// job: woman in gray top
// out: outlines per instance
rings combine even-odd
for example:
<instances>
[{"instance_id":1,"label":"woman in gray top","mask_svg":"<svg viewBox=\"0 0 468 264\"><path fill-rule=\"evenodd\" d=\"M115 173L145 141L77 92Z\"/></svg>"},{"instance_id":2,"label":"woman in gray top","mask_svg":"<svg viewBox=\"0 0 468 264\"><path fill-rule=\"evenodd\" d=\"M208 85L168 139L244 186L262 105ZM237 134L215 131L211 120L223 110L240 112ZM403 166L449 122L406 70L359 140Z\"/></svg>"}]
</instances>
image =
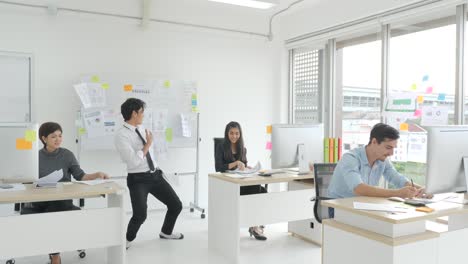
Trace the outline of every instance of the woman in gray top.
<instances>
[{"instance_id":1,"label":"woman in gray top","mask_svg":"<svg viewBox=\"0 0 468 264\"><path fill-rule=\"evenodd\" d=\"M62 142L62 128L58 123L50 122L46 122L39 127L39 137L44 146L39 152L39 179L46 176L53 172L61 169L63 172L63 177L59 182L71 182L71 175L77 180L109 179L108 175L102 172L98 172L91 174L86 174L80 167L73 153L67 149L60 147ZM73 200L61 200L59 201L39 202L33 203L33 212L36 213L52 212L74 210L79 210L79 208L73 205ZM50 254L51 264L61 263L60 254L58 253Z\"/></svg>"}]
</instances>

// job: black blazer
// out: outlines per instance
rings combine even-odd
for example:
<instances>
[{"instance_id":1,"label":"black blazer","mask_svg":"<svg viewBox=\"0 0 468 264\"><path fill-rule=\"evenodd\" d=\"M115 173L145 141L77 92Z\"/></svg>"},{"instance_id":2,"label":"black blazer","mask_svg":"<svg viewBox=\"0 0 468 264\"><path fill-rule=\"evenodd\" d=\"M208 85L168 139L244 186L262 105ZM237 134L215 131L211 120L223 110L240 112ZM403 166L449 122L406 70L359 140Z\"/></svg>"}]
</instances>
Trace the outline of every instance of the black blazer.
<instances>
[{"instance_id":1,"label":"black blazer","mask_svg":"<svg viewBox=\"0 0 468 264\"><path fill-rule=\"evenodd\" d=\"M218 172L224 172L228 170L229 170L229 163L239 160L245 164L247 166L246 152L247 152L245 147L244 150L244 157L239 157L239 153L234 154L232 159L227 159L224 154L225 146L223 143L217 145L215 153L215 170ZM233 168L231 169L236 169L237 167Z\"/></svg>"}]
</instances>

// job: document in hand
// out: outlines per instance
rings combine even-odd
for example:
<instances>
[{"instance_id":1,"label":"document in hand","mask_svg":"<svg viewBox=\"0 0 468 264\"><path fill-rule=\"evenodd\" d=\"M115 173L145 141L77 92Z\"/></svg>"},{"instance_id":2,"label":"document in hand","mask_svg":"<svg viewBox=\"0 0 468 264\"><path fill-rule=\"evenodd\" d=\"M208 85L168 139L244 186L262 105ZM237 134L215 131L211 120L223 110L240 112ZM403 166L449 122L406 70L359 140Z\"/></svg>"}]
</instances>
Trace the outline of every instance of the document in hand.
<instances>
[{"instance_id":1,"label":"document in hand","mask_svg":"<svg viewBox=\"0 0 468 264\"><path fill-rule=\"evenodd\" d=\"M61 180L63 177L63 173L62 169L60 169L58 170L53 172L46 176L39 178L39 179L35 185L37 187L56 187L57 184L59 180Z\"/></svg>"},{"instance_id":2,"label":"document in hand","mask_svg":"<svg viewBox=\"0 0 468 264\"><path fill-rule=\"evenodd\" d=\"M237 170L230 170L226 171L229 173L244 174L252 174L256 173L261 169L261 165L259 161L258 160L256 164L253 168L247 169L249 168L245 168L244 170L235 169Z\"/></svg>"}]
</instances>

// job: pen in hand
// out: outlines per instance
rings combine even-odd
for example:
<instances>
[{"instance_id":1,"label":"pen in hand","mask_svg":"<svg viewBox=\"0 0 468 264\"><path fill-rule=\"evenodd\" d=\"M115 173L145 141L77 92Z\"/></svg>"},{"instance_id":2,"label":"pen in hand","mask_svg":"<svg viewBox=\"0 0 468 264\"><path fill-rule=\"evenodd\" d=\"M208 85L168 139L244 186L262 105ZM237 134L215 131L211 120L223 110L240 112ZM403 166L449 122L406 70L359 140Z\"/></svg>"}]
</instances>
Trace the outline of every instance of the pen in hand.
<instances>
[{"instance_id":1,"label":"pen in hand","mask_svg":"<svg viewBox=\"0 0 468 264\"><path fill-rule=\"evenodd\" d=\"M411 180L411 184L414 189L414 183L412 178Z\"/></svg>"}]
</instances>

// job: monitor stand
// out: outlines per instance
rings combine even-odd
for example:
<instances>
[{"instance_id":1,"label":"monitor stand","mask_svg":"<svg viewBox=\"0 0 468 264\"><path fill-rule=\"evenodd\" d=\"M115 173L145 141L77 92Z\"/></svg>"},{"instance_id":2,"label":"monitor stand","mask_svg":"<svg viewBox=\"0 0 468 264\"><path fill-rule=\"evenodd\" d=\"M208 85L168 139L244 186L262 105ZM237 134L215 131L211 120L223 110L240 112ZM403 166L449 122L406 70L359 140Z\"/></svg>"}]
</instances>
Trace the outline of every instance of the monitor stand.
<instances>
[{"instance_id":1,"label":"monitor stand","mask_svg":"<svg viewBox=\"0 0 468 264\"><path fill-rule=\"evenodd\" d=\"M308 162L306 156L305 149L305 145L303 144L299 144L297 145L298 163L298 174L305 174L309 173Z\"/></svg>"}]
</instances>

